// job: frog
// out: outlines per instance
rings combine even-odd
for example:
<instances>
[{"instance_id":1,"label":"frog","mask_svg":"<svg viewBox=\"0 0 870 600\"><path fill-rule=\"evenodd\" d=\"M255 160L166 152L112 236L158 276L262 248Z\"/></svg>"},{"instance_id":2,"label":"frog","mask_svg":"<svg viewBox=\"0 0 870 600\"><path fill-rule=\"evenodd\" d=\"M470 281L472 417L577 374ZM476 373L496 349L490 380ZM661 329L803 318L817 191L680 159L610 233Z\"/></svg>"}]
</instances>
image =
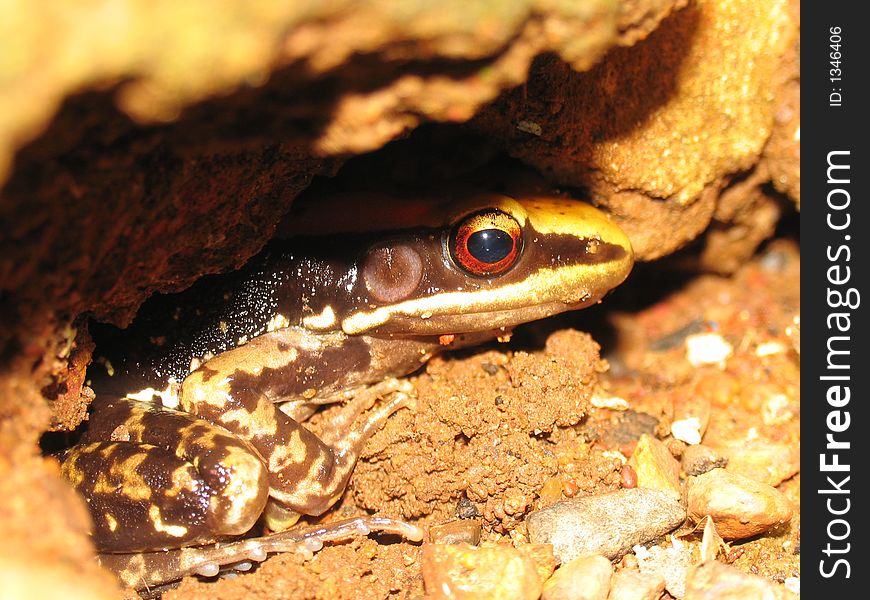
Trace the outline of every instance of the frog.
<instances>
[{"instance_id":1,"label":"frog","mask_svg":"<svg viewBox=\"0 0 870 600\"><path fill-rule=\"evenodd\" d=\"M228 564L243 569L275 552L296 551L309 556L325 543L380 530L419 542L424 533L413 524L383 516L365 516L309 526L297 525L298 518L322 516L343 494L366 442L398 410L414 408L413 387L407 378L437 353L507 338L517 325L596 304L627 277L635 261L629 238L608 214L587 203L555 195L478 192L411 199L359 193L295 203L270 244L236 271L203 277L183 292L149 298L126 329L94 325L95 359L88 377L95 394L84 435L61 456L61 472L88 504L99 561L129 586L140 589L171 582L190 574L215 575ZM316 436L306 426L307 418L326 404L341 405ZM250 537L259 522L266 533Z\"/></svg>"}]
</instances>

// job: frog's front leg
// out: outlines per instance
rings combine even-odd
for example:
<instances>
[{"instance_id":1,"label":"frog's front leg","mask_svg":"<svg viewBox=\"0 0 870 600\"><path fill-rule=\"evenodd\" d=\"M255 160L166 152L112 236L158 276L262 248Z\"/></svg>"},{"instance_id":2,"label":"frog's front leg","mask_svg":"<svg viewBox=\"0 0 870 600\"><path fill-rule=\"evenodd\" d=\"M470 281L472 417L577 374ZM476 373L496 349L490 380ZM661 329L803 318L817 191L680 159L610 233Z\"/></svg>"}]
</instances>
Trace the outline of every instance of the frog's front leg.
<instances>
[{"instance_id":1,"label":"frog's front leg","mask_svg":"<svg viewBox=\"0 0 870 600\"><path fill-rule=\"evenodd\" d=\"M183 382L180 403L186 412L226 428L251 444L263 458L268 470L270 496L280 507L267 511L270 527L284 529L295 521L297 514L319 515L335 503L347 484L363 445L391 414L408 403L407 389L377 389L379 396L397 390L387 400L363 415L363 422L354 424L355 418L374 402L372 397L351 401L344 416L338 418L336 427L343 431L329 431L323 436L331 442L327 444L277 408L276 402L295 400L326 402L335 397L346 397L349 389L358 391L393 374L403 374L415 370L427 357L433 345L402 341L410 351L396 352L396 341L345 335L340 333L316 334L303 329L290 327L260 336L243 345L214 357L188 376Z\"/></svg>"}]
</instances>

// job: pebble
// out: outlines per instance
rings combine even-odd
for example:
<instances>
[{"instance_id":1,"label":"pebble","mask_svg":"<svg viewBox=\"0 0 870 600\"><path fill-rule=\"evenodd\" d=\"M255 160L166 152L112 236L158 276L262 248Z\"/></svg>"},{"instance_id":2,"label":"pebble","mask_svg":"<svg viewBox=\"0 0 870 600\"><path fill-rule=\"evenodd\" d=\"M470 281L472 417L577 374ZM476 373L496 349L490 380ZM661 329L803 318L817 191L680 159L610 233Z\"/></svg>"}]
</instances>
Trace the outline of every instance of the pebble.
<instances>
[{"instance_id":1,"label":"pebble","mask_svg":"<svg viewBox=\"0 0 870 600\"><path fill-rule=\"evenodd\" d=\"M681 461L681 467L684 473L688 476L695 476L703 474L715 468L721 468L727 465L728 459L721 455L711 447L703 445L688 446L683 454Z\"/></svg>"},{"instance_id":2,"label":"pebble","mask_svg":"<svg viewBox=\"0 0 870 600\"><path fill-rule=\"evenodd\" d=\"M687 496L688 514L694 522L699 523L708 515L712 518L720 535L727 540L742 539L762 533L775 526L787 522L791 519L793 510L791 504L783 494L771 486L722 469L714 469L706 473L689 479Z\"/></svg>"},{"instance_id":3,"label":"pebble","mask_svg":"<svg viewBox=\"0 0 870 600\"><path fill-rule=\"evenodd\" d=\"M693 563L692 550L688 545L671 536L671 546L652 546L648 551L638 555L638 561L640 572L650 576L657 576L663 578L665 582L665 588L672 597L681 598L685 595L686 580Z\"/></svg>"},{"instance_id":4,"label":"pebble","mask_svg":"<svg viewBox=\"0 0 870 600\"><path fill-rule=\"evenodd\" d=\"M671 425L671 434L676 438L690 445L700 444L703 436L707 429L711 414L711 402L705 395L693 395L692 397L674 401L674 413Z\"/></svg>"},{"instance_id":5,"label":"pebble","mask_svg":"<svg viewBox=\"0 0 870 600\"><path fill-rule=\"evenodd\" d=\"M708 364L713 364L718 366L724 368L726 360L733 354L733 347L719 333L702 333L689 336L685 340L687 356L688 361L695 367Z\"/></svg>"},{"instance_id":6,"label":"pebble","mask_svg":"<svg viewBox=\"0 0 870 600\"><path fill-rule=\"evenodd\" d=\"M613 569L610 560L599 554L584 554L562 565L544 584L541 600L607 600L608 596Z\"/></svg>"},{"instance_id":7,"label":"pebble","mask_svg":"<svg viewBox=\"0 0 870 600\"><path fill-rule=\"evenodd\" d=\"M800 579L794 576L785 578L784 583L785 588L795 594L800 595Z\"/></svg>"},{"instance_id":8,"label":"pebble","mask_svg":"<svg viewBox=\"0 0 870 600\"><path fill-rule=\"evenodd\" d=\"M602 424L602 428L598 442L605 448L617 450L627 455L631 454L638 440L643 433L653 434L658 424L658 419L650 414L629 409L613 415L611 419Z\"/></svg>"},{"instance_id":9,"label":"pebble","mask_svg":"<svg viewBox=\"0 0 870 600\"><path fill-rule=\"evenodd\" d=\"M531 513L527 519L527 526L530 540L534 543L553 545L555 555L564 563L586 553L599 553L612 560L620 558L631 550L634 545L648 542L673 530L685 520L685 508L668 493L644 488L632 488L601 495L574 498L558 502L541 510Z\"/></svg>"},{"instance_id":10,"label":"pebble","mask_svg":"<svg viewBox=\"0 0 870 600\"><path fill-rule=\"evenodd\" d=\"M659 490L668 494L675 499L679 501L681 494L679 477L680 465L673 457L664 443L649 435L642 434L628 463L635 471L637 478L637 487Z\"/></svg>"},{"instance_id":11,"label":"pebble","mask_svg":"<svg viewBox=\"0 0 870 600\"><path fill-rule=\"evenodd\" d=\"M798 447L761 439L744 442L730 444L722 450L728 457L728 465L727 470L775 487L800 471L800 453Z\"/></svg>"},{"instance_id":12,"label":"pebble","mask_svg":"<svg viewBox=\"0 0 870 600\"><path fill-rule=\"evenodd\" d=\"M551 577L555 570L558 562L553 552L553 547L547 544L520 543L514 547L528 558L534 563L541 582L545 582Z\"/></svg>"},{"instance_id":13,"label":"pebble","mask_svg":"<svg viewBox=\"0 0 870 600\"><path fill-rule=\"evenodd\" d=\"M467 497L463 497L458 501L455 511L456 517L460 519L469 519L479 517L481 516L481 514L473 502L470 501Z\"/></svg>"},{"instance_id":14,"label":"pebble","mask_svg":"<svg viewBox=\"0 0 870 600\"><path fill-rule=\"evenodd\" d=\"M675 420L671 423L671 435L675 438L684 442L690 445L700 444L702 440L702 422L696 417L688 417L683 419Z\"/></svg>"},{"instance_id":15,"label":"pebble","mask_svg":"<svg viewBox=\"0 0 870 600\"><path fill-rule=\"evenodd\" d=\"M610 594L607 600L658 600L665 588L665 579L658 574L647 574L628 569L617 571L612 577Z\"/></svg>"},{"instance_id":16,"label":"pebble","mask_svg":"<svg viewBox=\"0 0 870 600\"><path fill-rule=\"evenodd\" d=\"M735 567L715 561L709 561L699 565L692 569L687 580L686 592L683 600L711 600L734 599L772 600L789 600L799 598L786 588L759 576L745 573Z\"/></svg>"},{"instance_id":17,"label":"pebble","mask_svg":"<svg viewBox=\"0 0 870 600\"><path fill-rule=\"evenodd\" d=\"M455 544L464 543L475 546L479 543L481 535L481 521L478 519L467 519L469 520L454 521L439 525L435 525L429 528L430 541L435 544Z\"/></svg>"},{"instance_id":18,"label":"pebble","mask_svg":"<svg viewBox=\"0 0 870 600\"><path fill-rule=\"evenodd\" d=\"M471 600L479 598L490 598L502 600L538 600L542 591L542 580L538 572L538 567L532 557L508 545L485 547L474 547L463 544L424 544L422 555L422 571L427 598L443 600Z\"/></svg>"}]
</instances>

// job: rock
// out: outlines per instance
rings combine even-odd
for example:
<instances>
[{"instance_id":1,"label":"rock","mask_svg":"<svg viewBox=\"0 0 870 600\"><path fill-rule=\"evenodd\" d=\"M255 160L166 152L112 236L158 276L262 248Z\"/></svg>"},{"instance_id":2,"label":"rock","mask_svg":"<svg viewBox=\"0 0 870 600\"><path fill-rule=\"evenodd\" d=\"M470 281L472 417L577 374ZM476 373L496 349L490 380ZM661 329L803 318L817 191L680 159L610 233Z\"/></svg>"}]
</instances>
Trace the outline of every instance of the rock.
<instances>
[{"instance_id":1,"label":"rock","mask_svg":"<svg viewBox=\"0 0 870 600\"><path fill-rule=\"evenodd\" d=\"M642 549L637 554L638 564L641 574L660 577L665 580L665 588L670 595L676 598L682 598L685 593L686 582L689 571L693 564L691 547L671 536L672 546L654 546L648 549Z\"/></svg>"},{"instance_id":2,"label":"rock","mask_svg":"<svg viewBox=\"0 0 870 600\"><path fill-rule=\"evenodd\" d=\"M434 544L455 544L464 543L475 546L479 543L481 535L481 523L479 519L466 519L433 526L429 528L430 541Z\"/></svg>"},{"instance_id":3,"label":"rock","mask_svg":"<svg viewBox=\"0 0 870 600\"><path fill-rule=\"evenodd\" d=\"M607 600L613 568L609 560L600 554L584 554L562 565L544 584L543 589L542 600Z\"/></svg>"},{"instance_id":4,"label":"rock","mask_svg":"<svg viewBox=\"0 0 870 600\"><path fill-rule=\"evenodd\" d=\"M470 600L481 598L491 598L501 600L538 600L542 590L542 583L535 561L527 555L508 545L475 548L464 544L424 544L422 556L422 569L427 598L435 599Z\"/></svg>"},{"instance_id":5,"label":"rock","mask_svg":"<svg viewBox=\"0 0 870 600\"><path fill-rule=\"evenodd\" d=\"M625 569L615 572L611 581L611 589L607 600L658 600L665 588L665 579L659 575L642 573L632 570Z\"/></svg>"},{"instance_id":6,"label":"rock","mask_svg":"<svg viewBox=\"0 0 870 600\"><path fill-rule=\"evenodd\" d=\"M789 600L799 598L787 589L759 576L745 573L732 566L713 561L709 561L699 565L692 569L687 580L685 600Z\"/></svg>"},{"instance_id":7,"label":"rock","mask_svg":"<svg viewBox=\"0 0 870 600\"><path fill-rule=\"evenodd\" d=\"M628 463L634 470L637 476L637 487L659 490L667 493L677 501L681 496L679 476L680 468L679 464L670 453L664 443L644 433L640 438Z\"/></svg>"},{"instance_id":8,"label":"rock","mask_svg":"<svg viewBox=\"0 0 870 600\"><path fill-rule=\"evenodd\" d=\"M714 364L723 369L727 360L733 353L733 346L723 338L721 334L714 332L709 333L702 333L688 336L685 341L687 357L690 364L696 367L701 365Z\"/></svg>"},{"instance_id":9,"label":"rock","mask_svg":"<svg viewBox=\"0 0 870 600\"><path fill-rule=\"evenodd\" d=\"M687 491L688 514L694 522L699 523L708 515L712 518L720 535L727 540L742 539L762 533L775 526L790 521L793 510L791 504L785 496L773 487L722 469L714 469L702 475L690 478Z\"/></svg>"},{"instance_id":10,"label":"rock","mask_svg":"<svg viewBox=\"0 0 870 600\"><path fill-rule=\"evenodd\" d=\"M715 468L721 468L726 466L728 459L722 456L712 448L704 445L696 445L687 447L683 454L681 461L681 469L689 476L696 476L707 472Z\"/></svg>"},{"instance_id":11,"label":"rock","mask_svg":"<svg viewBox=\"0 0 870 600\"><path fill-rule=\"evenodd\" d=\"M800 451L796 446L792 446L767 440L754 440L744 443L735 443L722 450L728 457L728 465L727 470L769 485L775 486L790 478L800 471Z\"/></svg>"},{"instance_id":12,"label":"rock","mask_svg":"<svg viewBox=\"0 0 870 600\"><path fill-rule=\"evenodd\" d=\"M618 450L627 456L633 453L634 447L642 434L653 435L659 422L654 415L629 409L612 416L610 419L601 424L601 429L598 442L605 448Z\"/></svg>"},{"instance_id":13,"label":"rock","mask_svg":"<svg viewBox=\"0 0 870 600\"><path fill-rule=\"evenodd\" d=\"M468 498L463 496L458 502L455 510L455 514L458 519L470 519L480 517L481 515L476 506Z\"/></svg>"},{"instance_id":14,"label":"rock","mask_svg":"<svg viewBox=\"0 0 870 600\"><path fill-rule=\"evenodd\" d=\"M552 545L548 544L539 544L527 543L517 545L516 549L528 558L534 563L541 582L545 582L551 577L555 570L558 562L554 554Z\"/></svg>"},{"instance_id":15,"label":"rock","mask_svg":"<svg viewBox=\"0 0 870 600\"><path fill-rule=\"evenodd\" d=\"M671 531L683 522L686 514L684 508L667 493L652 489L635 488L620 490L607 494L564 500L530 514L526 521L530 540L534 543L553 544L555 554L564 563L586 553L599 553L612 560L623 557L635 544L642 544Z\"/></svg>"},{"instance_id":16,"label":"rock","mask_svg":"<svg viewBox=\"0 0 870 600\"><path fill-rule=\"evenodd\" d=\"M671 432L672 436L690 445L700 444L709 423L711 411L711 401L703 395L694 395L688 398L674 400L674 413L671 425Z\"/></svg>"}]
</instances>

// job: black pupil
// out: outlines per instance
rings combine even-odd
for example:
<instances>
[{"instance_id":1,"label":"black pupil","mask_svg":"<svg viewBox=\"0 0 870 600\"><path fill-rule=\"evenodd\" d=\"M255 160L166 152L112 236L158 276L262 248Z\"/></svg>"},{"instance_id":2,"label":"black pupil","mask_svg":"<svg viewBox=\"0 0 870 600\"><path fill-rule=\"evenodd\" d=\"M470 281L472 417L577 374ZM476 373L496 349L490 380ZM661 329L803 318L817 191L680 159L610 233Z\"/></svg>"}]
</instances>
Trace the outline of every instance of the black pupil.
<instances>
[{"instance_id":1,"label":"black pupil","mask_svg":"<svg viewBox=\"0 0 870 600\"><path fill-rule=\"evenodd\" d=\"M473 233L467 239L466 244L469 254L482 263L492 264L497 263L509 255L513 248L513 241L510 235L506 232L500 229L484 229Z\"/></svg>"}]
</instances>

